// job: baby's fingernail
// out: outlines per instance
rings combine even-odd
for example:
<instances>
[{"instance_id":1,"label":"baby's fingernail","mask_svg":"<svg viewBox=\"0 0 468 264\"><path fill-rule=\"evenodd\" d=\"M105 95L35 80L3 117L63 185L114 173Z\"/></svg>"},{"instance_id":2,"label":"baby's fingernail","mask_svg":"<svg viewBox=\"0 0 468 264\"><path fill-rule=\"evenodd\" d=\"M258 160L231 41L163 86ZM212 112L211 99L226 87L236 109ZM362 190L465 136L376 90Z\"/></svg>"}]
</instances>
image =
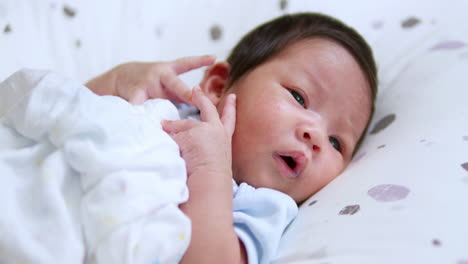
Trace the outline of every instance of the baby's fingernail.
<instances>
[{"instance_id":1,"label":"baby's fingernail","mask_svg":"<svg viewBox=\"0 0 468 264\"><path fill-rule=\"evenodd\" d=\"M203 93L200 87L198 85L193 88L194 92L198 94L199 96Z\"/></svg>"}]
</instances>

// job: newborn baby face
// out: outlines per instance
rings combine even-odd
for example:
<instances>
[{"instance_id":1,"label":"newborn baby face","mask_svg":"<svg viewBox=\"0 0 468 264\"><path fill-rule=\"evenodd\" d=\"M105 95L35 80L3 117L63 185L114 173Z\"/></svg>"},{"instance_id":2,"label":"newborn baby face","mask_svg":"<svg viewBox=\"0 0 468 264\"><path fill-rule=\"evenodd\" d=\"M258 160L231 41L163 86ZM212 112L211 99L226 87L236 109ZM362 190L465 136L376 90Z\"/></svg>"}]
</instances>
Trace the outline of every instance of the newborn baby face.
<instances>
[{"instance_id":1,"label":"newborn baby face","mask_svg":"<svg viewBox=\"0 0 468 264\"><path fill-rule=\"evenodd\" d=\"M238 183L245 182L255 187L266 187L278 190L291 196L298 203L303 201L323 187L340 174L350 162L355 147L367 124L371 109L370 86L359 65L348 51L336 42L322 38L314 38L299 41L288 46L277 55L250 71L227 90L221 101L230 93L236 93L237 99L236 126L232 141L233 161L233 176Z\"/></svg>"}]
</instances>

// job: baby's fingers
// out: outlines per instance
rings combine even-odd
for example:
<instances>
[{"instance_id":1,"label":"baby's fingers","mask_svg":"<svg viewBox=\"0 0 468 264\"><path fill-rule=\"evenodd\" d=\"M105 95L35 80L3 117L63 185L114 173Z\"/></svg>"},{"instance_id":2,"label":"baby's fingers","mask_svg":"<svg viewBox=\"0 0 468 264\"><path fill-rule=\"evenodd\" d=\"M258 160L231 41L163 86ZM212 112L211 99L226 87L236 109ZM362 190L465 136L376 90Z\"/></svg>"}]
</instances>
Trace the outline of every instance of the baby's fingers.
<instances>
[{"instance_id":1,"label":"baby's fingers","mask_svg":"<svg viewBox=\"0 0 468 264\"><path fill-rule=\"evenodd\" d=\"M196 125L199 121L187 119L183 120L162 120L161 123L163 129L166 133L171 134L176 134L187 130L190 129Z\"/></svg>"},{"instance_id":2,"label":"baby's fingers","mask_svg":"<svg viewBox=\"0 0 468 264\"><path fill-rule=\"evenodd\" d=\"M177 76L186 72L205 66L212 65L215 61L215 57L210 55L205 56L197 56L187 57L181 58L171 62L167 63L169 70L162 73L160 77L161 85L164 91L167 96L167 98L178 103L182 102L191 104L191 89Z\"/></svg>"},{"instance_id":3,"label":"baby's fingers","mask_svg":"<svg viewBox=\"0 0 468 264\"><path fill-rule=\"evenodd\" d=\"M186 103L190 103L191 91L189 87L173 72L166 72L161 75L160 79L162 87L168 99L174 101L178 103L184 102Z\"/></svg>"},{"instance_id":4,"label":"baby's fingers","mask_svg":"<svg viewBox=\"0 0 468 264\"><path fill-rule=\"evenodd\" d=\"M197 87L193 88L192 95L192 101L196 107L198 107L200 111L200 117L202 121L209 122L214 122L218 120L219 123L219 115L215 106L211 101L201 90L199 86L195 86Z\"/></svg>"},{"instance_id":5,"label":"baby's fingers","mask_svg":"<svg viewBox=\"0 0 468 264\"><path fill-rule=\"evenodd\" d=\"M216 58L212 55L207 55L203 56L198 56L184 57L176 60L170 63L171 68L172 68L177 75L196 69L201 67L210 65L214 63Z\"/></svg>"}]
</instances>

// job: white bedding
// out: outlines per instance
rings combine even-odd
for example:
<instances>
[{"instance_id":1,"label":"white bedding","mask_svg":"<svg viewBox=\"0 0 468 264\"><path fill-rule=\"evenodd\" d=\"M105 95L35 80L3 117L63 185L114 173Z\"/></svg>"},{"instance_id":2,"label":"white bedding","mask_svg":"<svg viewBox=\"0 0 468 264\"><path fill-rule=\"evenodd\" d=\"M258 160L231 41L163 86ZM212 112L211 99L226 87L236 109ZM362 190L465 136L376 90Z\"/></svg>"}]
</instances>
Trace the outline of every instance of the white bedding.
<instances>
[{"instance_id":1,"label":"white bedding","mask_svg":"<svg viewBox=\"0 0 468 264\"><path fill-rule=\"evenodd\" d=\"M178 205L188 199L185 164L180 157L177 145L160 127L160 119L178 119L178 111L168 100L152 100L140 106L133 106L118 97L99 97L80 84L63 78L50 72L24 70L14 74L0 85L0 180L2 187L0 194L0 263L177 263L189 245L191 231L190 220L179 210Z\"/></svg>"}]
</instances>

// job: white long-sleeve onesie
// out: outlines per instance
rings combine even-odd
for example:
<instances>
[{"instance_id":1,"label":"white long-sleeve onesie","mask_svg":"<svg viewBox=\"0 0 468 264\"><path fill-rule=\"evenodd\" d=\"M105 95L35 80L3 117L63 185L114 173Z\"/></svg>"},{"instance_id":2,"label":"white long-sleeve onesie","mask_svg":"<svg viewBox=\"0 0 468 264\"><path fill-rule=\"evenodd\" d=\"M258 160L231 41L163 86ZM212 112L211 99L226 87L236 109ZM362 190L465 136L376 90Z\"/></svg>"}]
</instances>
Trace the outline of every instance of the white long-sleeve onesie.
<instances>
[{"instance_id":1,"label":"white long-sleeve onesie","mask_svg":"<svg viewBox=\"0 0 468 264\"><path fill-rule=\"evenodd\" d=\"M177 263L187 248L190 240L190 220L178 209L178 205L188 199L185 164L180 157L177 145L160 127L160 119L178 119L177 110L169 101L155 99L140 106L132 106L120 98L108 96L97 96L81 85L49 72L23 70L14 74L0 85L0 215L0 263Z\"/></svg>"}]
</instances>

